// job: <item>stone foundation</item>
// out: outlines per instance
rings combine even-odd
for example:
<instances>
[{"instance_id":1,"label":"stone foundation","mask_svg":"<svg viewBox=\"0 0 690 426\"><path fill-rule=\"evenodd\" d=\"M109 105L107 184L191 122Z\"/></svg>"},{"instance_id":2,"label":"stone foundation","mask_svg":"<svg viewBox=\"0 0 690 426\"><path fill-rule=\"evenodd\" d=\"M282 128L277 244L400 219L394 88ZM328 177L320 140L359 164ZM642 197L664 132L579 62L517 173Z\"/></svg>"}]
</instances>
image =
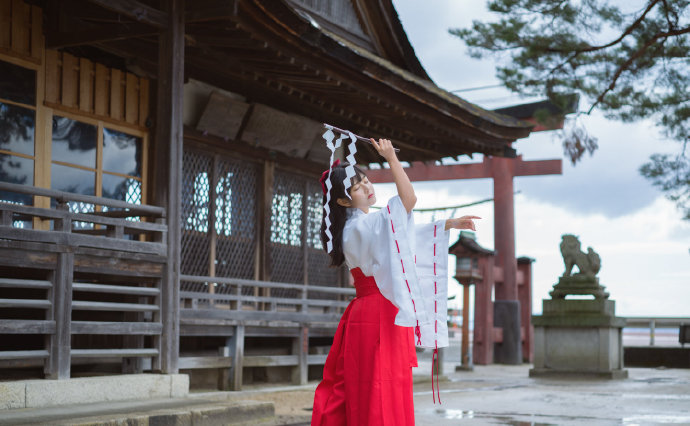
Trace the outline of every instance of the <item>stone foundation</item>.
<instances>
[{"instance_id":1,"label":"stone foundation","mask_svg":"<svg viewBox=\"0 0 690 426\"><path fill-rule=\"evenodd\" d=\"M615 302L604 298L596 298L592 300L555 298L551 300L543 300L543 315L533 317L535 350L534 355L534 368L530 370L530 377L541 377L553 375L578 377L585 376L608 378L627 378L627 372L624 368L622 336L622 330L626 319L615 316Z\"/></svg>"}]
</instances>

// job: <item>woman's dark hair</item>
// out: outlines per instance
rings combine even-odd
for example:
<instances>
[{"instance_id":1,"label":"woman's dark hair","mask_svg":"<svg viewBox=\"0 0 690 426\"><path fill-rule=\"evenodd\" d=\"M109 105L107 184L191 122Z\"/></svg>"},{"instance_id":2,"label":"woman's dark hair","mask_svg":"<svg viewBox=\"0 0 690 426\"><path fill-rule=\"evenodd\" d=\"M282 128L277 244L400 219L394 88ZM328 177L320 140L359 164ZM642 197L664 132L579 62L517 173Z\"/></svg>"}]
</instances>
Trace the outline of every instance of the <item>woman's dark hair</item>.
<instances>
[{"instance_id":1,"label":"woman's dark hair","mask_svg":"<svg viewBox=\"0 0 690 426\"><path fill-rule=\"evenodd\" d=\"M329 217L331 222L330 231L333 237L332 241L333 249L329 254L331 261L330 266L335 267L341 266L345 260L342 245L342 235L346 220L348 215L347 208L338 204L336 199L343 198L347 198L344 183L346 176L345 168L349 166L349 163L345 162L339 164L332 169L330 180L332 187L329 205L330 211ZM326 230L325 215L321 224L320 235L323 249L327 251L327 245L328 237L325 232ZM366 175L359 167L354 166L356 174L351 179L351 187L360 182ZM324 194L322 204L326 204L326 194Z\"/></svg>"}]
</instances>

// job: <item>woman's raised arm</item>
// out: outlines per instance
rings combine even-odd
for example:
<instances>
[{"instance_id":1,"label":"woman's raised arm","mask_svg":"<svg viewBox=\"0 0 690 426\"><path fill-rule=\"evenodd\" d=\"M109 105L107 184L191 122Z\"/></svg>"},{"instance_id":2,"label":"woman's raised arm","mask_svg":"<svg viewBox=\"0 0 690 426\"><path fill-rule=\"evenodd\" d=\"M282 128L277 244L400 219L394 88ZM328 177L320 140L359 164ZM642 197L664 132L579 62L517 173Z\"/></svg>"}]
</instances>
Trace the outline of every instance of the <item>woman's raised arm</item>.
<instances>
[{"instance_id":1,"label":"woman's raised arm","mask_svg":"<svg viewBox=\"0 0 690 426\"><path fill-rule=\"evenodd\" d=\"M414 207L417 200L414 189L397 156L390 140L380 138L378 142L372 138L372 143L378 152L388 163L393 176L393 179L396 185L398 194L407 212L410 213Z\"/></svg>"}]
</instances>

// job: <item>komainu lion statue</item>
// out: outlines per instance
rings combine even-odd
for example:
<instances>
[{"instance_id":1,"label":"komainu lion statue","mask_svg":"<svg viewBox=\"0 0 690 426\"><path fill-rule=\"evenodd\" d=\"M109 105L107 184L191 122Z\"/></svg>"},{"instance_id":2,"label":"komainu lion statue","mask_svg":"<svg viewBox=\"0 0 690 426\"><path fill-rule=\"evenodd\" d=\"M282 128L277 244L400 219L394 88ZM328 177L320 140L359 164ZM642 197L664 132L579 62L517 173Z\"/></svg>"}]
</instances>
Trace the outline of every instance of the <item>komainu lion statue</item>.
<instances>
[{"instance_id":1,"label":"komainu lion statue","mask_svg":"<svg viewBox=\"0 0 690 426\"><path fill-rule=\"evenodd\" d=\"M562 236L562 241L560 245L560 250L562 254L565 265L564 277L570 276L574 265L580 269L578 275L584 275L589 277L593 277L599 272L601 265L600 256L590 247L588 247L588 252L584 253L581 249L581 244L577 236L568 234Z\"/></svg>"}]
</instances>

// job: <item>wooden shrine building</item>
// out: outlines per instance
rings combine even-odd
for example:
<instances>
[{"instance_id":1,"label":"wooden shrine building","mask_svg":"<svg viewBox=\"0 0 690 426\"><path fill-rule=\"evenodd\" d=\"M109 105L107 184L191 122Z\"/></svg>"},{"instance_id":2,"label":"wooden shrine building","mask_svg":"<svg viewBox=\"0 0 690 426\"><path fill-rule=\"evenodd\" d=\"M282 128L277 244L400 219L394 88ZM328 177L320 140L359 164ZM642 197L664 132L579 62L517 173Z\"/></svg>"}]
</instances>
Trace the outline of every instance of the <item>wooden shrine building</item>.
<instances>
[{"instance_id":1,"label":"wooden shrine building","mask_svg":"<svg viewBox=\"0 0 690 426\"><path fill-rule=\"evenodd\" d=\"M63 379L76 376L144 372L191 372L193 386L239 389L243 382L274 380L302 383L319 375L340 314L354 292L347 286L346 271L329 268L318 235L323 200L318 178L329 156L321 138L323 121L367 136L392 138L403 161L428 161L474 153L513 156L512 142L530 134L531 124L482 109L438 88L427 76L411 48L391 1L337 0L0 0L0 380L39 378ZM358 161L364 164L381 161L365 143L359 146Z\"/></svg>"}]
</instances>

